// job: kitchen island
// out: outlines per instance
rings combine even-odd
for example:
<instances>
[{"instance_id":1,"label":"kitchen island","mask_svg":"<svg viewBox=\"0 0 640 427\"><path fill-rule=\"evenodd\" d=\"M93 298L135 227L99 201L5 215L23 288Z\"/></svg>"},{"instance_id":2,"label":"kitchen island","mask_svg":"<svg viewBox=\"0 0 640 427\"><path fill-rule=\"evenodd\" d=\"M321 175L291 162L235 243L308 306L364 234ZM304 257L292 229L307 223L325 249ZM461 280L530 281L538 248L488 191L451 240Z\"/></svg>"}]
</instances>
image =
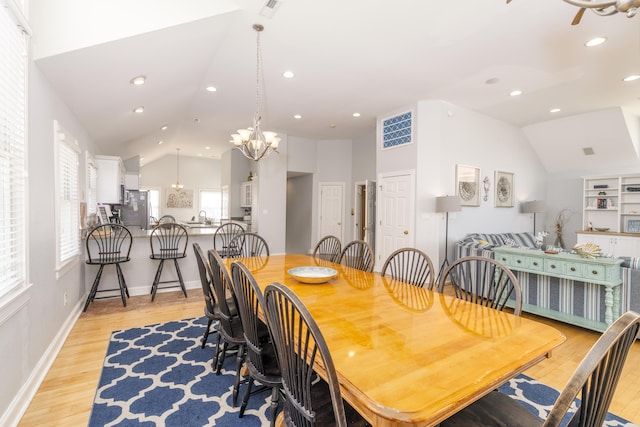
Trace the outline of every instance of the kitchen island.
<instances>
[{"instance_id":1,"label":"kitchen island","mask_svg":"<svg viewBox=\"0 0 640 427\"><path fill-rule=\"evenodd\" d=\"M148 294L150 299L151 288L158 265L158 261L151 260L149 256L151 252L149 239L152 231L136 228L130 228L133 239L130 256L131 261L120 264L131 296ZM194 225L184 225L188 232L188 242L185 258L178 260L186 289L200 289L201 286L197 264L193 250L192 243L197 242L205 253L213 247L213 239L218 226L200 226ZM108 266L104 269L99 289L117 288L117 278L115 266ZM85 290L88 295L99 266L85 264ZM162 281L177 280L177 275L174 266L166 264L162 274ZM157 293L176 291L178 288L160 289ZM249 230L247 223L240 221L232 221L243 226L245 230ZM119 297L119 291L113 291L113 297ZM100 297L107 297L111 293L105 292Z\"/></svg>"}]
</instances>

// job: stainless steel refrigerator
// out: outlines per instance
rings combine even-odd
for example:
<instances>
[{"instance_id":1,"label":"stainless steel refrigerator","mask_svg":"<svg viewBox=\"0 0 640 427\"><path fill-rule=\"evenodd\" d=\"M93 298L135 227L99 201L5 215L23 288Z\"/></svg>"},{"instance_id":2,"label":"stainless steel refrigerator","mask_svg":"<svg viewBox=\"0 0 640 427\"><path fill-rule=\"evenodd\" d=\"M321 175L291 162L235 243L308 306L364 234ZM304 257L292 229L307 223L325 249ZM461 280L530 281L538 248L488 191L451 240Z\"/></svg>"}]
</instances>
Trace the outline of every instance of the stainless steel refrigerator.
<instances>
[{"instance_id":1,"label":"stainless steel refrigerator","mask_svg":"<svg viewBox=\"0 0 640 427\"><path fill-rule=\"evenodd\" d=\"M121 207L121 220L124 225L132 228L137 226L142 229L149 229L151 210L150 204L149 191L131 190L125 190L124 203Z\"/></svg>"}]
</instances>

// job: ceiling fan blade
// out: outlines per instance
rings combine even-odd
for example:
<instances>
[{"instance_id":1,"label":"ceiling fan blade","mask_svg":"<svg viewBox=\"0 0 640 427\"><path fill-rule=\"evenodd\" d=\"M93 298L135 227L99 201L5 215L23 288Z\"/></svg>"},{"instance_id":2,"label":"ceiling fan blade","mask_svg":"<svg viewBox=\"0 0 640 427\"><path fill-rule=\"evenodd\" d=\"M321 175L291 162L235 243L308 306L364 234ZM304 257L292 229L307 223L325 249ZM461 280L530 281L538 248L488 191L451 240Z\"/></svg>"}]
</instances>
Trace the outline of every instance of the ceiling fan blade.
<instances>
[{"instance_id":1,"label":"ceiling fan blade","mask_svg":"<svg viewBox=\"0 0 640 427\"><path fill-rule=\"evenodd\" d=\"M587 8L581 8L575 16L571 24L572 25L577 25L579 24L584 13L586 9Z\"/></svg>"}]
</instances>

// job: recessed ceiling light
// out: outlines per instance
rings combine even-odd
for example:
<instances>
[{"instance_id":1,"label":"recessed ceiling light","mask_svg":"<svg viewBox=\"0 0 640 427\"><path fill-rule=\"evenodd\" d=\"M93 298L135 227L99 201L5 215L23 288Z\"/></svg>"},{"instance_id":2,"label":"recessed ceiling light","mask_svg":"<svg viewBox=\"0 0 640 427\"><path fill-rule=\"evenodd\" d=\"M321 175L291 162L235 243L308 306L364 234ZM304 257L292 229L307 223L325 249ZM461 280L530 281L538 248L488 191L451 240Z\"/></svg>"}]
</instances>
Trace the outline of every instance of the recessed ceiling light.
<instances>
[{"instance_id":1,"label":"recessed ceiling light","mask_svg":"<svg viewBox=\"0 0 640 427\"><path fill-rule=\"evenodd\" d=\"M168 129L168 125L163 125L161 128L162 131L164 131Z\"/></svg>"},{"instance_id":2,"label":"recessed ceiling light","mask_svg":"<svg viewBox=\"0 0 640 427\"><path fill-rule=\"evenodd\" d=\"M522 94L523 92L520 90L512 90L514 91L510 92L510 96L518 96Z\"/></svg>"},{"instance_id":3,"label":"recessed ceiling light","mask_svg":"<svg viewBox=\"0 0 640 427\"><path fill-rule=\"evenodd\" d=\"M135 78L131 79L129 83L135 85L144 85L146 81L146 77L142 75L141 76L133 77Z\"/></svg>"},{"instance_id":4,"label":"recessed ceiling light","mask_svg":"<svg viewBox=\"0 0 640 427\"><path fill-rule=\"evenodd\" d=\"M140 113L139 114L144 112L144 106L140 106L136 107L133 111L136 113Z\"/></svg>"},{"instance_id":5,"label":"recessed ceiling light","mask_svg":"<svg viewBox=\"0 0 640 427\"><path fill-rule=\"evenodd\" d=\"M211 92L215 92L218 90L213 86L209 86L205 89L208 91Z\"/></svg>"},{"instance_id":6,"label":"recessed ceiling light","mask_svg":"<svg viewBox=\"0 0 640 427\"><path fill-rule=\"evenodd\" d=\"M293 72L291 71L286 71L283 73L283 77L290 79L294 77L295 76Z\"/></svg>"},{"instance_id":7,"label":"recessed ceiling light","mask_svg":"<svg viewBox=\"0 0 640 427\"><path fill-rule=\"evenodd\" d=\"M197 156L200 157L203 155L200 153L198 153Z\"/></svg>"},{"instance_id":8,"label":"recessed ceiling light","mask_svg":"<svg viewBox=\"0 0 640 427\"><path fill-rule=\"evenodd\" d=\"M160 140L157 142L158 144L159 145L163 144L164 141L162 140Z\"/></svg>"},{"instance_id":9,"label":"recessed ceiling light","mask_svg":"<svg viewBox=\"0 0 640 427\"><path fill-rule=\"evenodd\" d=\"M299 114L297 114L293 116L295 117L293 118L297 119L301 119L303 117Z\"/></svg>"},{"instance_id":10,"label":"recessed ceiling light","mask_svg":"<svg viewBox=\"0 0 640 427\"><path fill-rule=\"evenodd\" d=\"M203 147L207 150L208 150L211 148L208 146Z\"/></svg>"},{"instance_id":11,"label":"recessed ceiling light","mask_svg":"<svg viewBox=\"0 0 640 427\"><path fill-rule=\"evenodd\" d=\"M354 113L353 112L353 117L360 117L360 113L356 113L358 112Z\"/></svg>"},{"instance_id":12,"label":"recessed ceiling light","mask_svg":"<svg viewBox=\"0 0 640 427\"><path fill-rule=\"evenodd\" d=\"M591 39L585 43L585 46L588 47L593 47L598 46L606 42L608 38L604 37L596 37L592 39Z\"/></svg>"},{"instance_id":13,"label":"recessed ceiling light","mask_svg":"<svg viewBox=\"0 0 640 427\"><path fill-rule=\"evenodd\" d=\"M558 108L552 108L554 109L550 109L549 112L552 113L556 113L562 111Z\"/></svg>"},{"instance_id":14,"label":"recessed ceiling light","mask_svg":"<svg viewBox=\"0 0 640 427\"><path fill-rule=\"evenodd\" d=\"M628 82L634 81L638 79L640 79L640 75L631 75L624 78L623 81Z\"/></svg>"}]
</instances>

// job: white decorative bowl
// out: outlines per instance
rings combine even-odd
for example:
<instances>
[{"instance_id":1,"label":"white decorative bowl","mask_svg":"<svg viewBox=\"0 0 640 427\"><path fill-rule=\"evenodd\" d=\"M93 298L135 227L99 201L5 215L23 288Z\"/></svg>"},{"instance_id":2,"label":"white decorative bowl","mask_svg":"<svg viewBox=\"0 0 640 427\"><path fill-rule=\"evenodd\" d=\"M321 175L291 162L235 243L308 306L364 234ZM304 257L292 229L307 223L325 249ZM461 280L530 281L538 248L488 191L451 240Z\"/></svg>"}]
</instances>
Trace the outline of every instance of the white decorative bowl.
<instances>
[{"instance_id":1,"label":"white decorative bowl","mask_svg":"<svg viewBox=\"0 0 640 427\"><path fill-rule=\"evenodd\" d=\"M288 273L297 280L303 283L314 284L324 283L332 279L338 275L338 271L332 268L315 266L305 266L293 268L288 270Z\"/></svg>"}]
</instances>

